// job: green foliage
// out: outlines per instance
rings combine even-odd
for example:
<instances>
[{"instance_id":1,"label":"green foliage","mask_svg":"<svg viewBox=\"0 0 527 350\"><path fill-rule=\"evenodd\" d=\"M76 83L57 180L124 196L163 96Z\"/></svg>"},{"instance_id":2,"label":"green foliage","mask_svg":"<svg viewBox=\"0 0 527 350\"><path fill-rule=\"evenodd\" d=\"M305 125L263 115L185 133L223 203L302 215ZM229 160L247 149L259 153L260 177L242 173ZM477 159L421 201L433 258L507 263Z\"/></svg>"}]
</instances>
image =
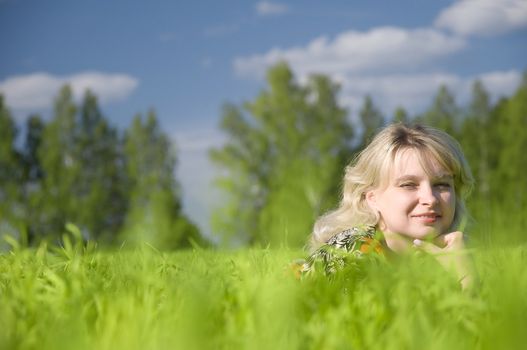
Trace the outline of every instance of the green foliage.
<instances>
[{"instance_id":1,"label":"green foliage","mask_svg":"<svg viewBox=\"0 0 527 350\"><path fill-rule=\"evenodd\" d=\"M421 115L415 118L415 122L421 123L439 128L445 131L451 135L457 138L459 127L461 111L456 104L455 98L451 93L446 86L442 85L439 89L434 99L431 107Z\"/></svg>"},{"instance_id":2,"label":"green foliage","mask_svg":"<svg viewBox=\"0 0 527 350\"><path fill-rule=\"evenodd\" d=\"M0 94L0 231L12 233L16 232L20 226L22 219L22 193L20 189L23 170L23 166L20 153L15 148L15 143L17 132L16 126L10 112L4 102L3 96Z\"/></svg>"},{"instance_id":3,"label":"green foliage","mask_svg":"<svg viewBox=\"0 0 527 350\"><path fill-rule=\"evenodd\" d=\"M506 146L499 149L496 176L499 180L494 184L501 187L503 182L508 183L515 183L523 190L519 191L513 186L508 186L502 195L513 200L515 206L524 207L527 203L527 194L525 190L527 187L527 179L524 172L527 168L527 135L526 131L527 123L527 85L521 87L510 99L501 102L497 110L499 114L500 122L496 124L499 140L498 138L499 145Z\"/></svg>"},{"instance_id":4,"label":"green foliage","mask_svg":"<svg viewBox=\"0 0 527 350\"><path fill-rule=\"evenodd\" d=\"M127 193L124 170L121 165L120 142L116 131L102 114L99 108L96 97L89 91L87 91L82 102L78 123L75 134L75 146L73 158L74 165L79 167L78 175L74 184L70 189L70 193L75 197L75 201L72 205L76 215L70 219L79 225L94 238L102 238L111 239L111 235L121 227L126 209ZM104 207L104 211L99 210Z\"/></svg>"},{"instance_id":5,"label":"green foliage","mask_svg":"<svg viewBox=\"0 0 527 350\"><path fill-rule=\"evenodd\" d=\"M65 86L55 100L53 117L45 122L37 115L30 116L27 121L24 149L17 149L17 126L0 94L0 234L10 234L21 246L34 245L44 239L56 243L61 242L60 234L68 221L77 224L84 238L102 242L135 244L145 239L151 246L171 248L206 245L195 226L182 214L180 198L182 192L174 178L175 151L169 139L160 129L154 111L148 114L145 121L138 115L122 137L101 112L95 96L88 91L79 107L74 103L71 89ZM227 199L213 214L213 229L226 243L299 247L304 244L316 217L337 205L343 167L386 121L370 96L366 96L358 114L358 123L354 126L348 119L347 112L337 101L339 87L324 75L311 76L305 84L298 84L287 64L282 63L268 70L267 86L254 99L240 106L224 105L220 127L229 139L222 148L211 150L210 157L222 171L216 183L225 191ZM393 120L412 123L426 123L447 131L460 141L473 170L476 181L475 191L468 204L474 218L468 230L478 232L472 239L486 244L526 242L524 228L527 224L523 210L527 205L527 179L524 175L527 165L527 72L515 95L493 103L481 82L474 83L471 104L465 108L457 107L455 98L445 86L440 87L430 107L421 115L411 116L401 107L394 112ZM507 235L499 235L507 227Z\"/></svg>"},{"instance_id":6,"label":"green foliage","mask_svg":"<svg viewBox=\"0 0 527 350\"><path fill-rule=\"evenodd\" d=\"M492 136L491 123L496 121L491 120L491 108L489 96L482 83L478 81L473 84L472 96L472 100L466 116L463 122L461 133L463 136L460 140L472 170L475 179L478 185L473 195L479 199L488 201L490 188L489 169L490 164L492 143L491 138Z\"/></svg>"},{"instance_id":7,"label":"green foliage","mask_svg":"<svg viewBox=\"0 0 527 350\"><path fill-rule=\"evenodd\" d=\"M489 244L515 244L526 240L524 228L527 223L523 210L527 205L527 182L524 174L527 167L527 155L525 151L527 144L527 86L524 82L512 97L500 100L493 106L484 87L480 82L475 82L473 89L473 95L471 103L463 122L459 139L471 165L476 179L476 186L473 197L469 203L476 221L474 230L479 231L479 236L473 237ZM499 235L505 226L507 230L507 235Z\"/></svg>"},{"instance_id":8,"label":"green foliage","mask_svg":"<svg viewBox=\"0 0 527 350\"><path fill-rule=\"evenodd\" d=\"M224 148L212 150L210 154L212 160L226 171L226 176L218 180L219 185L229 197L227 204L218 209L213 222L215 230L226 240L238 240L254 244L289 244L295 246L303 244L315 218L336 203L338 183L334 180L339 178L344 165L351 153L350 142L354 132L346 117L346 111L337 104L336 97L339 88L325 76L312 76L306 86L297 85L287 64L279 64L268 71L268 89L261 92L253 102L248 102L242 107L226 105L223 112L221 128L230 137Z\"/></svg>"},{"instance_id":9,"label":"green foliage","mask_svg":"<svg viewBox=\"0 0 527 350\"><path fill-rule=\"evenodd\" d=\"M61 232L62 228L67 221L75 221L75 198L70 191L74 188L82 170L77 160L76 145L77 108L74 103L71 89L66 85L61 90L54 103L54 117L45 127L38 155L45 175L42 182L42 189L37 200L42 209L41 221L39 220L37 228L40 236L52 232Z\"/></svg>"},{"instance_id":10,"label":"green foliage","mask_svg":"<svg viewBox=\"0 0 527 350\"><path fill-rule=\"evenodd\" d=\"M221 128L230 137L224 148L211 151L211 158L226 172L217 182L230 198L228 202L215 212L213 229L224 238L233 238L243 243L303 245L311 230L311 225L317 216L336 205L342 170L353 154L361 150L386 122L370 96L366 96L359 111L358 136L353 135L353 128L336 102L338 88L325 76L318 76L305 86L298 85L286 64L279 64L268 71L268 88L242 107L226 105L222 118ZM468 229L480 232L474 239L484 244L525 242L524 228L527 224L522 208L527 207L527 183L524 174L527 168L527 72L515 95L492 104L489 95L480 81L474 83L471 103L465 108L457 106L455 98L446 86L441 86L428 109L420 115L410 116L401 106L396 110L392 119L403 123L423 123L444 130L460 141L475 177L476 185L468 204L475 220L470 220ZM508 230L506 236L499 236L505 226Z\"/></svg>"},{"instance_id":11,"label":"green foliage","mask_svg":"<svg viewBox=\"0 0 527 350\"><path fill-rule=\"evenodd\" d=\"M76 224L85 240L96 240L101 243L121 244L120 238L132 242L144 239L152 244L169 249L179 248L205 244L197 228L181 213L180 192L174 177L175 155L169 138L160 130L154 112L150 113L144 127L138 116L126 134L126 144L101 112L95 95L87 91L79 107L74 103L71 88L65 85L61 90L54 103L54 113L50 121L45 124L39 116L30 116L27 121L24 148L19 152L15 147L16 127L0 95L0 234L8 234L24 246L37 244L43 239L59 245L61 241L60 233L69 221ZM135 233L145 231L156 232L155 237ZM127 234L118 235L124 228L128 230ZM155 226L159 229L151 230Z\"/></svg>"},{"instance_id":12,"label":"green foliage","mask_svg":"<svg viewBox=\"0 0 527 350\"><path fill-rule=\"evenodd\" d=\"M494 210L492 203L491 174L492 170L496 168L497 157L496 134L491 125L496 125L496 120L492 120L492 109L489 96L482 83L477 80L473 85L471 102L467 111L462 124L459 139L461 145L472 170L476 185L471 197L470 204L471 211L479 218L490 218Z\"/></svg>"},{"instance_id":13,"label":"green foliage","mask_svg":"<svg viewBox=\"0 0 527 350\"><path fill-rule=\"evenodd\" d=\"M485 249L472 251L480 279L473 291L462 291L457 282L429 257L420 255L402 257L393 261L365 260L343 271L331 280L319 274L298 281L288 269L289 262L301 252L286 250L247 250L232 252L203 250L161 253L145 245L133 251L123 250L111 253L88 249L73 239L49 252L44 245L35 250L22 249L0 257L0 349L158 349L177 348L188 349L411 349L521 349L526 342L527 308L524 298L527 288L527 247Z\"/></svg>"},{"instance_id":14,"label":"green foliage","mask_svg":"<svg viewBox=\"0 0 527 350\"><path fill-rule=\"evenodd\" d=\"M41 144L45 125L39 115L30 115L26 123L26 135L23 156L24 154L24 163L25 167L24 172L24 178L26 182L33 183L37 182L43 178L43 172L38 154L39 149Z\"/></svg>"},{"instance_id":15,"label":"green foliage","mask_svg":"<svg viewBox=\"0 0 527 350\"><path fill-rule=\"evenodd\" d=\"M393 120L394 122L407 123L409 122L409 116L406 110L402 107L399 107L395 110Z\"/></svg>"},{"instance_id":16,"label":"green foliage","mask_svg":"<svg viewBox=\"0 0 527 350\"><path fill-rule=\"evenodd\" d=\"M160 129L154 111L149 111L144 124L140 115L135 117L130 128L125 133L124 150L126 172L130 190L129 197L129 207L121 237L128 243L134 245L146 242L161 249L170 249L190 247L192 244L205 245L206 243L201 237L198 230L182 213L179 198L179 187L174 178L174 170L176 162L175 152L168 138Z\"/></svg>"},{"instance_id":17,"label":"green foliage","mask_svg":"<svg viewBox=\"0 0 527 350\"><path fill-rule=\"evenodd\" d=\"M364 148L371 141L374 136L384 124L384 118L380 110L375 106L371 97L368 94L364 99L363 104L359 112L359 116L362 123L363 129L362 143L359 148L360 149Z\"/></svg>"}]
</instances>

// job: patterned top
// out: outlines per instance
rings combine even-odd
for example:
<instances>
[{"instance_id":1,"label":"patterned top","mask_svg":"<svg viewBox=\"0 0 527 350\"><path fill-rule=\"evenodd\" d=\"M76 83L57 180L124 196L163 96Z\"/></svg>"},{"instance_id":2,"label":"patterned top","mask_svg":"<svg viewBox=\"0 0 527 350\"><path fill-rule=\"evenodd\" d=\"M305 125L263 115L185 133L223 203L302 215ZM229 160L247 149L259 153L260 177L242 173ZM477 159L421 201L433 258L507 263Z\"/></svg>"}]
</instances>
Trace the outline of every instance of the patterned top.
<instances>
[{"instance_id":1,"label":"patterned top","mask_svg":"<svg viewBox=\"0 0 527 350\"><path fill-rule=\"evenodd\" d=\"M357 226L341 232L331 237L328 242L320 247L307 258L295 261L291 266L296 277L300 278L307 274L317 271L322 271L327 275L331 275L346 266L349 259L359 259L368 254L384 255L384 249L381 242L383 238L381 233L377 231L374 226Z\"/></svg>"}]
</instances>

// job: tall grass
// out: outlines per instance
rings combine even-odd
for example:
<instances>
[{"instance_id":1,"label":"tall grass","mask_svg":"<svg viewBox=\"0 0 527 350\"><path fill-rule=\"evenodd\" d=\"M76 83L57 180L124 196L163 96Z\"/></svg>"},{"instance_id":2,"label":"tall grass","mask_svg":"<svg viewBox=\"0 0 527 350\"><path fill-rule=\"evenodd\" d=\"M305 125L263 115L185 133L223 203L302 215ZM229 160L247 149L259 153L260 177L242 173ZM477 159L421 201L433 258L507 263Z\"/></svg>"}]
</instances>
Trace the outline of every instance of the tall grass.
<instances>
[{"instance_id":1,"label":"tall grass","mask_svg":"<svg viewBox=\"0 0 527 350\"><path fill-rule=\"evenodd\" d=\"M315 276L297 280L287 265L295 258L303 256L303 252L292 250L251 250L229 251L198 250L170 253L160 252L146 245L137 250L109 252L69 242L59 249L49 249L43 245L39 249L16 248L0 256L0 349L9 349L319 349L520 349L527 341L527 247L479 249L472 252L480 281L472 291L462 291L457 281L427 256L414 255L387 262L376 259L366 259L350 266L335 277Z\"/></svg>"}]
</instances>

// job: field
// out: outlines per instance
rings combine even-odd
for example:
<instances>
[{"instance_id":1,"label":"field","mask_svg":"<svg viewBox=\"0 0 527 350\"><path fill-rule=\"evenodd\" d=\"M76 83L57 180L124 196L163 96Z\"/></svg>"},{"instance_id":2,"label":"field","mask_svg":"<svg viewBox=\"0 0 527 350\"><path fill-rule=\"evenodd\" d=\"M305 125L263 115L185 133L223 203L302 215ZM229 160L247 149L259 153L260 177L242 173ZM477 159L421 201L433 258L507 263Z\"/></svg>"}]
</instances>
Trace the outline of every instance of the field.
<instances>
[{"instance_id":1,"label":"field","mask_svg":"<svg viewBox=\"0 0 527 350\"><path fill-rule=\"evenodd\" d=\"M472 251L479 279L474 290L461 291L456 280L425 255L411 255L389 263L379 259L361 260L332 279L317 275L297 280L289 267L290 262L304 255L302 251L285 249L260 249L231 251L211 250L192 250L169 253L161 252L147 245L134 250L106 251L66 240L62 248L50 248L43 245L36 249L15 247L11 252L0 254L0 349L319 349L519 349L527 343L527 246L488 249L480 248Z\"/></svg>"}]
</instances>

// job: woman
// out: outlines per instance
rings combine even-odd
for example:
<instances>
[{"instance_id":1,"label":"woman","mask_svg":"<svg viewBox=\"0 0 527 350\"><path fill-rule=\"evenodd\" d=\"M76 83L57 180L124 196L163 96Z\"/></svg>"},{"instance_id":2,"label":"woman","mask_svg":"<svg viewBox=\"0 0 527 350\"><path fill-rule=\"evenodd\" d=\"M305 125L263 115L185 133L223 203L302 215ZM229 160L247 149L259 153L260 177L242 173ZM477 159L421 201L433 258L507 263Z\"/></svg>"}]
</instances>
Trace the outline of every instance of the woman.
<instances>
[{"instance_id":1,"label":"woman","mask_svg":"<svg viewBox=\"0 0 527 350\"><path fill-rule=\"evenodd\" d=\"M471 172L458 143L445 132L426 126L408 126L401 124L393 124L383 129L346 169L344 179L342 200L338 208L316 220L311 239L311 255L300 267L301 273L309 273L321 266L326 273L333 273L345 264L349 255L360 256L370 252L382 254L386 252L403 253L416 248L434 255L445 268L454 270L463 286L468 286L472 279L467 257L462 254L464 246L462 229L467 216L465 200L473 185Z\"/></svg>"}]
</instances>

